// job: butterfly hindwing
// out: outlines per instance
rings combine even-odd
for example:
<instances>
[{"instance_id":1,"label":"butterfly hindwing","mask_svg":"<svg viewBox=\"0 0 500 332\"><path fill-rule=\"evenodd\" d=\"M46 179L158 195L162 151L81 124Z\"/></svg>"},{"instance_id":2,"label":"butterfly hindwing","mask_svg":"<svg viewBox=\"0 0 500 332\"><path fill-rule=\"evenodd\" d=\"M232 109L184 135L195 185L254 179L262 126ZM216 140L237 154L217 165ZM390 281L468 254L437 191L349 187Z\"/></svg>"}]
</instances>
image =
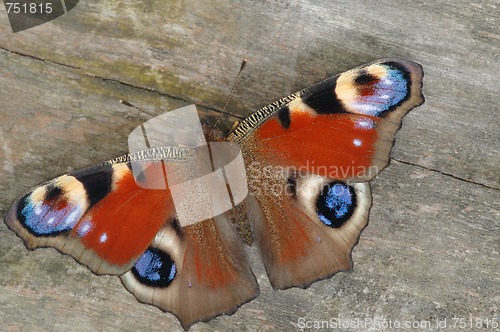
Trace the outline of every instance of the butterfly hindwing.
<instances>
[{"instance_id":1,"label":"butterfly hindwing","mask_svg":"<svg viewBox=\"0 0 500 332\"><path fill-rule=\"evenodd\" d=\"M281 174L276 172L271 180L276 184L281 176L281 186L276 186L272 189L264 186L254 187L255 200L250 213L254 225L255 235L269 279L275 289L283 289L295 286L300 287L307 287L314 281L332 276L336 272L350 269L352 265L351 258L351 250L357 244L360 233L367 224L371 200L369 183L348 183L311 174ZM281 193L275 190L282 187Z\"/></svg>"},{"instance_id":2,"label":"butterfly hindwing","mask_svg":"<svg viewBox=\"0 0 500 332\"><path fill-rule=\"evenodd\" d=\"M231 314L241 305L255 298L259 291L257 282L247 262L243 246L229 220L224 215L183 227L174 227L175 223L166 225L158 234L152 244L131 270L121 277L123 285L142 302L152 304L177 316L184 328L188 328L195 322L210 319L221 314Z\"/></svg>"}]
</instances>

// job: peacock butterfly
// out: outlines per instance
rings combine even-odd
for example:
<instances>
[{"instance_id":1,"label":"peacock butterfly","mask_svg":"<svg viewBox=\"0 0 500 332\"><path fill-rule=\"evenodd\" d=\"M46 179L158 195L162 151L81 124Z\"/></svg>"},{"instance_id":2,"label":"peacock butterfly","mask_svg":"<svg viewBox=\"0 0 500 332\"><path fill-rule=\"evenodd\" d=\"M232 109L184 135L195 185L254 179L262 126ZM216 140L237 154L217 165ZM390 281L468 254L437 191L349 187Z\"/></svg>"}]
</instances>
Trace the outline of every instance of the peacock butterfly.
<instances>
[{"instance_id":1,"label":"peacock butterfly","mask_svg":"<svg viewBox=\"0 0 500 332\"><path fill-rule=\"evenodd\" d=\"M245 258L244 243L258 245L272 288L306 287L317 280L324 279L352 267L351 252L367 222L371 205L370 180L388 164L395 133L400 129L404 114L425 102L421 91L423 72L420 65L404 59L385 59L353 69L283 98L257 111L237 125L224 140L210 130L206 130L206 139L236 143L240 147L248 179L249 194L235 210L188 225L180 224L170 188L157 189L145 188L133 173L131 163L140 161L147 178L149 167L158 162L155 158L144 158L145 154L131 154L60 176L22 194L10 207L5 218L6 225L23 239L27 248L52 247L90 268L96 274L119 275L125 287L139 300L176 315L185 330L198 321L205 321L222 314L232 314L243 304L255 298L259 292L258 283ZM193 166L187 166L184 158L190 151L189 147L167 147L160 149L169 173L188 174Z\"/></svg>"}]
</instances>

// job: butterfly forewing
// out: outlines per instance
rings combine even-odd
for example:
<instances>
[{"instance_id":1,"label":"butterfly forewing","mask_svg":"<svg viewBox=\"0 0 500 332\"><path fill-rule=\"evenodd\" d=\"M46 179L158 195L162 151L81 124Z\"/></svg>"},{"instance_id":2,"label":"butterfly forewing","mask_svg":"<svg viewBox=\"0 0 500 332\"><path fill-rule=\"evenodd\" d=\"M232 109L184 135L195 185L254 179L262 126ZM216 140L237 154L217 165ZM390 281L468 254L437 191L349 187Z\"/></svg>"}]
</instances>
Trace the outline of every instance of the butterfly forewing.
<instances>
[{"instance_id":1,"label":"butterfly forewing","mask_svg":"<svg viewBox=\"0 0 500 332\"><path fill-rule=\"evenodd\" d=\"M154 190L146 189L137 183L130 166L130 162L120 162L114 161L76 171L51 180L23 194L10 208L5 219L7 226L18 234L25 242L29 250L41 247L53 247L62 253L70 255L79 262L87 266L96 274L110 274L119 275L127 272L146 249L164 224L174 219L175 211L171 197L168 190ZM159 166L150 162L144 170L145 174L150 170ZM173 164L180 163L176 161L169 161Z\"/></svg>"},{"instance_id":2,"label":"butterfly forewing","mask_svg":"<svg viewBox=\"0 0 500 332\"><path fill-rule=\"evenodd\" d=\"M239 142L248 163L278 166L337 179L361 181L369 181L389 163L389 153L394 141L394 135L401 125L402 117L413 108L423 103L423 97L421 92L423 71L419 65L407 60L383 60L357 68L326 80L282 99L278 102L265 107L242 122L231 134L229 139Z\"/></svg>"}]
</instances>

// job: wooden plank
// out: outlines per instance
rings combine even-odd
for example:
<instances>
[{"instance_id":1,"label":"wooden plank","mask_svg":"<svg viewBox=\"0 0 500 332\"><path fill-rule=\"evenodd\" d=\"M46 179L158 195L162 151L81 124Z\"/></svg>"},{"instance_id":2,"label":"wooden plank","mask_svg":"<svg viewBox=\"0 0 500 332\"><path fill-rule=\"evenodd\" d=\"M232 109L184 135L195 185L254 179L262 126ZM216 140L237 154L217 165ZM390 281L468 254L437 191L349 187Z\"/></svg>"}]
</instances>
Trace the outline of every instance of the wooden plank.
<instances>
[{"instance_id":1,"label":"wooden plank","mask_svg":"<svg viewBox=\"0 0 500 332\"><path fill-rule=\"evenodd\" d=\"M202 2L193 0L143 3L106 1L97 3L80 2L75 9L55 21L12 35L5 15L0 24L0 157L3 174L0 178L0 216L4 215L11 201L25 189L70 170L96 163L126 152L128 132L153 116L193 102L201 106L201 114L211 119L223 107L243 58L249 61L226 111L239 118L282 96L357 65L380 58L398 56L408 58L423 64L425 104L406 117L393 151L394 162L373 182L374 202L370 223L353 254L355 271L341 274L303 290L272 291L255 250L250 250L251 262L262 289L260 297L239 309L235 315L195 325L193 329L282 329L299 327L299 318L314 320L378 318L396 321L432 321L447 318L448 328L454 323L451 317L497 318L500 304L499 245L499 100L499 36L498 3L494 1L399 1L274 1ZM70 259L51 250L26 251L20 240L0 223L0 325L7 330L163 330L173 330L181 328L173 316L139 303L112 277L97 277ZM122 98L142 108L144 112L120 104ZM224 117L223 124L228 129L236 117Z\"/></svg>"}]
</instances>

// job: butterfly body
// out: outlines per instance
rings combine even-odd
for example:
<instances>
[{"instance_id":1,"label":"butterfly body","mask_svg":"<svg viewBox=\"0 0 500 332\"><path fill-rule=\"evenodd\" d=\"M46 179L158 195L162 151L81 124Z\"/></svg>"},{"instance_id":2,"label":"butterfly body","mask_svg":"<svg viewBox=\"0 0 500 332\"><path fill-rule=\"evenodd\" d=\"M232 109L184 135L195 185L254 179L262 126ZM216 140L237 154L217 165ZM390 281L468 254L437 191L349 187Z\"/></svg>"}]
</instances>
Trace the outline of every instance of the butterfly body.
<instances>
[{"instance_id":1,"label":"butterfly body","mask_svg":"<svg viewBox=\"0 0 500 332\"><path fill-rule=\"evenodd\" d=\"M181 214L196 214L205 199L205 188L194 185L188 191L190 198L187 205L176 205L174 187L169 177L164 189L147 189L142 185L157 181L155 174L177 175L179 179L188 181L199 171L190 159L193 149L178 147L160 147L155 152L163 157L148 157L147 151L122 157L56 178L24 193L13 203L5 218L6 225L22 238L28 248L53 247L87 266L96 274L110 274L120 276L124 285L139 301L154 305L177 316L185 328L221 314L231 314L241 305L255 298L259 291L258 284L246 260L244 244L256 243L273 288L308 287L311 283L352 267L351 252L367 222L371 201L369 181L388 164L395 133L400 128L403 115L424 102L421 92L423 71L419 65L407 60L392 59L378 61L352 70L295 93L257 111L234 128L225 141L239 146L245 167L249 194L236 209L193 224L183 224ZM133 162L140 162L142 175L134 177ZM222 141L207 130L207 141ZM207 149L213 164L215 148ZM230 198L235 204L237 195Z\"/></svg>"}]
</instances>

